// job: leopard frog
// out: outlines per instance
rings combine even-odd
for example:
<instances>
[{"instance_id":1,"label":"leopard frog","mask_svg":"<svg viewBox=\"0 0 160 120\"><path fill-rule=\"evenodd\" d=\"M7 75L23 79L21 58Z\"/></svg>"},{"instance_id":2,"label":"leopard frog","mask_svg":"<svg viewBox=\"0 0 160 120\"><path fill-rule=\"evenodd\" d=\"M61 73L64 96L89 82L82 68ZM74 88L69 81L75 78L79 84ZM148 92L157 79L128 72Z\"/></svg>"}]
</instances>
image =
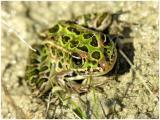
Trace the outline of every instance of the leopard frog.
<instances>
[{"instance_id":1,"label":"leopard frog","mask_svg":"<svg viewBox=\"0 0 160 120\"><path fill-rule=\"evenodd\" d=\"M102 13L96 14L98 13L83 15L85 16L80 16L75 19L71 21L61 21L59 22L51 28L44 32L44 39L39 43L35 44L32 46L37 52L31 51L30 52L28 63L26 70L26 76L25 78L27 82L31 87L33 91L38 91L37 95L42 96L48 91L50 91L53 87L57 85L64 88L76 88L76 90L80 92L83 91L82 87L79 81L85 80L90 76L101 76L107 73L112 70L112 69L115 64L117 57L117 51L115 43L110 39L110 35L103 32L104 29L107 29L111 22L112 14L106 13Z\"/></svg>"}]
</instances>

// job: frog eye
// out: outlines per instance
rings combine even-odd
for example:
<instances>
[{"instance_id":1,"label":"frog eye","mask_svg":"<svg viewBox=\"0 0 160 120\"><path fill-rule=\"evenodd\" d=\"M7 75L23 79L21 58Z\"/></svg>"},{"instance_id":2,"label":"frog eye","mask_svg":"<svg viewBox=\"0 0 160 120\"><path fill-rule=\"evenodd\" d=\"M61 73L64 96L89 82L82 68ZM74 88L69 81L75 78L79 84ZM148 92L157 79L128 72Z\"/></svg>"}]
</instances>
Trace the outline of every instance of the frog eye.
<instances>
[{"instance_id":1,"label":"frog eye","mask_svg":"<svg viewBox=\"0 0 160 120\"><path fill-rule=\"evenodd\" d=\"M103 44L104 46L108 45L110 42L110 37L107 35L102 35L101 38L102 36Z\"/></svg>"},{"instance_id":2,"label":"frog eye","mask_svg":"<svg viewBox=\"0 0 160 120\"><path fill-rule=\"evenodd\" d=\"M83 62L83 61L80 55L76 53L72 53L72 61L74 64L75 65L79 67L82 66Z\"/></svg>"}]
</instances>

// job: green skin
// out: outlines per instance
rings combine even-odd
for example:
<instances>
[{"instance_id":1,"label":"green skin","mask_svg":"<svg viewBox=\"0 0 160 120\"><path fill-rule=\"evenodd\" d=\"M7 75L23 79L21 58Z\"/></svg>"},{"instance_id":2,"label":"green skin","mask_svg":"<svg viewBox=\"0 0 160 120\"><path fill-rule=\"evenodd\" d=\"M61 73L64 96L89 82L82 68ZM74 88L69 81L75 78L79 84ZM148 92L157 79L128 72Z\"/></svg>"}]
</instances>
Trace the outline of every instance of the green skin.
<instances>
[{"instance_id":1,"label":"green skin","mask_svg":"<svg viewBox=\"0 0 160 120\"><path fill-rule=\"evenodd\" d=\"M109 35L106 35L100 31L107 28L110 23L111 17L110 13L102 13L100 14L90 14L83 16L78 17L73 21L61 21L56 25L45 32L45 38L42 43L33 45L37 52L30 51L30 56L26 70L26 79L29 85L32 86L32 90L34 91L38 90L38 93L35 93L39 96L41 96L48 91L56 84L62 87L66 87L66 83L64 80L72 81L72 86L69 87L77 88L78 93L82 91L80 86L77 87L77 85L74 81L88 78L90 76L100 76L105 74L109 72L114 67L117 57L117 52L116 47L114 42L109 39Z\"/></svg>"}]
</instances>

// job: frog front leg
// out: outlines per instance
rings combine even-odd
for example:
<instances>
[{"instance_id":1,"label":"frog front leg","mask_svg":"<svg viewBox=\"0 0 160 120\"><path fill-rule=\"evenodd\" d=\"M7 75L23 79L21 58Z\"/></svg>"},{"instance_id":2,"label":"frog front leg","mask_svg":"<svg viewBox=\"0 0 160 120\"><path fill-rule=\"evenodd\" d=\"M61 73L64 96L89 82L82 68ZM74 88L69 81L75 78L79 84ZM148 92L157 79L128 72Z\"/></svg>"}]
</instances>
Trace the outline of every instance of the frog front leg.
<instances>
[{"instance_id":1,"label":"frog front leg","mask_svg":"<svg viewBox=\"0 0 160 120\"><path fill-rule=\"evenodd\" d=\"M70 87L70 90L74 90L78 92L79 92L80 87L81 86L75 83L75 82L70 79L72 81L67 81L69 80L65 78L72 78L73 75L74 73L75 75L74 71L60 71L62 72L53 73L55 74L51 73L52 74L49 78L47 82L44 82L40 88L38 93L38 97L41 97L42 96L47 92L52 89L55 89L51 91L57 91L64 90L62 91L69 90ZM84 79L85 77L79 77L81 78L77 77L78 78L73 77L75 79L82 79L82 78Z\"/></svg>"},{"instance_id":2,"label":"frog front leg","mask_svg":"<svg viewBox=\"0 0 160 120\"><path fill-rule=\"evenodd\" d=\"M51 69L50 76L48 79L48 81L43 83L40 88L38 94L39 97L43 96L43 95L54 87L55 89L55 86L57 90L59 90L65 86L65 84L63 80L64 79L64 75L67 74L62 72L57 73L55 72L53 73Z\"/></svg>"}]
</instances>

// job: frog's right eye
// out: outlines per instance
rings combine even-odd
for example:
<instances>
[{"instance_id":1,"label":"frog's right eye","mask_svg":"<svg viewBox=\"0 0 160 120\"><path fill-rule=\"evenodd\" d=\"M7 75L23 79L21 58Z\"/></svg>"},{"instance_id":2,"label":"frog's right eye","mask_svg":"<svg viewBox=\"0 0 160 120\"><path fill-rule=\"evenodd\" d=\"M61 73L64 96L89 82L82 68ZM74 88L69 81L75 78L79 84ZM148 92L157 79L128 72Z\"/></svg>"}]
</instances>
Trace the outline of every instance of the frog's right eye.
<instances>
[{"instance_id":1,"label":"frog's right eye","mask_svg":"<svg viewBox=\"0 0 160 120\"><path fill-rule=\"evenodd\" d=\"M73 62L75 66L80 67L83 65L83 61L80 55L76 53L72 53L72 62Z\"/></svg>"},{"instance_id":2,"label":"frog's right eye","mask_svg":"<svg viewBox=\"0 0 160 120\"><path fill-rule=\"evenodd\" d=\"M109 45L109 44L111 41L110 42L111 38L107 35L102 34L101 37L103 41L103 45L105 46Z\"/></svg>"}]
</instances>

